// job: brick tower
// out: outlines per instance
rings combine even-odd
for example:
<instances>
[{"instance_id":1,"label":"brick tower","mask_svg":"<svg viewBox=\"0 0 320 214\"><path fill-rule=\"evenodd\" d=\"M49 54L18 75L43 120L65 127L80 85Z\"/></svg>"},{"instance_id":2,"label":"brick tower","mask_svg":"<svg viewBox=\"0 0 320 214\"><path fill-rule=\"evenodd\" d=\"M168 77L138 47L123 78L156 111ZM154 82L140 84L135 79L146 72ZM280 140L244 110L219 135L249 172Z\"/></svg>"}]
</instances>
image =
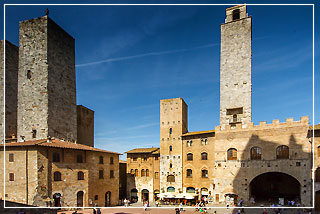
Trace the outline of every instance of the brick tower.
<instances>
[{"instance_id":1,"label":"brick tower","mask_svg":"<svg viewBox=\"0 0 320 214\"><path fill-rule=\"evenodd\" d=\"M20 22L19 43L19 63L18 86L18 141L29 140L44 139L48 137L52 137L69 140L73 141L77 139L77 118L76 95L75 68L75 40L67 33L47 16L42 17Z\"/></svg>"},{"instance_id":2,"label":"brick tower","mask_svg":"<svg viewBox=\"0 0 320 214\"><path fill-rule=\"evenodd\" d=\"M245 5L240 5L226 9L226 16L225 23L221 25L221 53L220 76L220 125L223 130L226 125L236 126L236 124L242 124L245 128L251 121L251 45L252 29L251 31L252 22L251 17L248 17Z\"/></svg>"},{"instance_id":3,"label":"brick tower","mask_svg":"<svg viewBox=\"0 0 320 214\"><path fill-rule=\"evenodd\" d=\"M161 151L160 160L160 185L161 193L171 192L176 193L182 192L182 142L181 135L187 132L188 122L187 116L188 112L188 107L182 98L176 98L174 99L168 99L160 101L160 153Z\"/></svg>"}]
</instances>

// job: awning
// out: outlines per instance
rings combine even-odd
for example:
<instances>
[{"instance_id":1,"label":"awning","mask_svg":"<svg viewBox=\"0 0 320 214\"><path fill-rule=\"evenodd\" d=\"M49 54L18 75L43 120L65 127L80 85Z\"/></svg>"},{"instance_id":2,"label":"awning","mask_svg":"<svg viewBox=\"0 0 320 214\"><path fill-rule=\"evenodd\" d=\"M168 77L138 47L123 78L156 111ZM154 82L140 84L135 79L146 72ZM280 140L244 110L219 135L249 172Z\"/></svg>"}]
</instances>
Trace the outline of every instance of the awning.
<instances>
[{"instance_id":1,"label":"awning","mask_svg":"<svg viewBox=\"0 0 320 214\"><path fill-rule=\"evenodd\" d=\"M187 199L195 199L193 198L198 196L198 195L194 193L185 193L184 195L186 200Z\"/></svg>"},{"instance_id":2,"label":"awning","mask_svg":"<svg viewBox=\"0 0 320 214\"><path fill-rule=\"evenodd\" d=\"M182 194L179 194L174 197L176 198L184 198L186 197Z\"/></svg>"}]
</instances>

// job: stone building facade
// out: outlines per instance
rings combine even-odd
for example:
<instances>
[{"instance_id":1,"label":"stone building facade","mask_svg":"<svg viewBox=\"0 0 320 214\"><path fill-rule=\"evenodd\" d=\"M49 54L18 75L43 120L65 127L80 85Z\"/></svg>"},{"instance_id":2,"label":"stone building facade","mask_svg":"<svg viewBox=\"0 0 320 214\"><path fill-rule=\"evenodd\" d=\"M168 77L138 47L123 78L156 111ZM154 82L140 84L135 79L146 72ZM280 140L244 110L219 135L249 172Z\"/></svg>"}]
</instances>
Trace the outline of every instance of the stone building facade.
<instances>
[{"instance_id":1,"label":"stone building facade","mask_svg":"<svg viewBox=\"0 0 320 214\"><path fill-rule=\"evenodd\" d=\"M15 139L17 135L17 103L18 77L17 79L18 73L18 60L19 54L18 47L8 41L1 40L0 43L1 48L0 75L0 110L1 114L0 121L0 126L1 132L0 130L1 144L5 136L5 138ZM5 59L6 60L5 64L6 70L4 77L4 67L3 69L4 61L4 48L6 56ZM3 132L4 129L3 124L3 119L6 114L5 121L5 131ZM3 108L4 106L4 100L5 102L5 113ZM4 93L5 88L5 97L3 97ZM5 82L3 81L5 76Z\"/></svg>"},{"instance_id":2,"label":"stone building facade","mask_svg":"<svg viewBox=\"0 0 320 214\"><path fill-rule=\"evenodd\" d=\"M6 114L0 117L5 116L6 124L6 152L1 145L0 156L2 166L5 157L5 169L1 168L0 173L5 175L5 180L1 176L0 183L0 198L15 202L37 206L63 206L67 207L98 206L113 206L119 203L119 153L94 148L94 112L83 106L76 106L75 55L75 39L47 16L20 22L19 35L19 49L6 41L6 85L3 84L4 68L1 66L1 91L6 90ZM1 53L3 53L4 42L1 42ZM6 191L3 196L4 189L3 182L5 182Z\"/></svg>"},{"instance_id":3,"label":"stone building facade","mask_svg":"<svg viewBox=\"0 0 320 214\"><path fill-rule=\"evenodd\" d=\"M119 153L102 150L87 146L59 140L45 140L30 141L11 143L6 143L6 153L3 152L3 146L1 147L0 158L0 164L3 165L4 153L6 162L6 178L5 182L6 188L6 192L3 196L3 175L0 179L0 198L29 205L42 206L66 207L101 206L113 206L118 204L119 190ZM3 167L0 169L2 175L4 172Z\"/></svg>"},{"instance_id":4,"label":"stone building facade","mask_svg":"<svg viewBox=\"0 0 320 214\"><path fill-rule=\"evenodd\" d=\"M52 20L47 16L42 17L20 22L19 35L19 66L18 89L18 141L43 139L51 137L73 141L77 140L77 122L76 91L75 68L75 40Z\"/></svg>"},{"instance_id":5,"label":"stone building facade","mask_svg":"<svg viewBox=\"0 0 320 214\"><path fill-rule=\"evenodd\" d=\"M284 123L274 119L270 125L263 121L256 125L251 122L251 29L252 19L247 13L245 4L226 9L226 20L221 26L221 53L220 84L220 125L213 130L192 132L188 132L188 120L187 105L182 98L160 100L160 197L164 199L186 200L190 202L206 197L212 205L223 203L233 204L244 198L246 205L261 206L259 205L269 206L273 203L278 203L280 198L287 200L296 200L304 206L312 206L312 186L313 182L312 173L312 129L309 125L309 118L305 115L297 121L289 117ZM315 142L320 142L317 134Z\"/></svg>"},{"instance_id":6,"label":"stone building facade","mask_svg":"<svg viewBox=\"0 0 320 214\"><path fill-rule=\"evenodd\" d=\"M138 149L134 149L127 152L127 199L131 200L131 202L140 202L147 201L152 202L157 198L160 191L160 148L140 148Z\"/></svg>"}]
</instances>

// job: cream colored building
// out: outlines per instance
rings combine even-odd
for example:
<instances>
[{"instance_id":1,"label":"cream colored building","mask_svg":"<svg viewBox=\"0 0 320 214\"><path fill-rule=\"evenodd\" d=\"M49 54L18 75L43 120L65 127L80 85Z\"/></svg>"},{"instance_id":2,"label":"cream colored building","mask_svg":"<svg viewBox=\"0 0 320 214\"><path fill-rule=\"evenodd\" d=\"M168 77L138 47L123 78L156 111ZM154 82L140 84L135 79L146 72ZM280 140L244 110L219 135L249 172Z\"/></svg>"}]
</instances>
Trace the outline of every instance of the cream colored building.
<instances>
[{"instance_id":1,"label":"cream colored building","mask_svg":"<svg viewBox=\"0 0 320 214\"><path fill-rule=\"evenodd\" d=\"M251 57L252 17L248 15L246 5L240 5L226 9L225 23L221 24L221 57L220 80L220 124L212 130L192 132L188 132L188 106L182 98L160 100L160 194L162 198L196 200L206 197L212 204L227 203L233 204L242 199L249 205L260 206L260 205L269 206L273 203L278 203L280 198L286 200L295 200L306 206L312 206L312 134L312 130L308 116L303 116L298 120L289 117L284 123L274 119L270 125L263 121L258 124L252 124L251 105ZM316 143L320 142L316 137Z\"/></svg>"}]
</instances>

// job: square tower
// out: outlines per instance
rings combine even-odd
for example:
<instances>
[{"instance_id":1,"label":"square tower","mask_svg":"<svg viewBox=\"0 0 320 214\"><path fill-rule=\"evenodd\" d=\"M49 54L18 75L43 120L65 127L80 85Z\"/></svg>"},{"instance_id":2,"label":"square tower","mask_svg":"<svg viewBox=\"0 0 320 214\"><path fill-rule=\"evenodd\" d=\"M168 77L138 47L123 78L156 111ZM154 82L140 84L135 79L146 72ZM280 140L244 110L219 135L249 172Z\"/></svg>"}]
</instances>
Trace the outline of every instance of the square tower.
<instances>
[{"instance_id":1,"label":"square tower","mask_svg":"<svg viewBox=\"0 0 320 214\"><path fill-rule=\"evenodd\" d=\"M221 51L220 74L220 125L223 130L227 124L232 127L239 123L243 125L244 127L251 123L251 54L252 21L250 16L249 18L246 9L246 5L240 5L226 9L226 16L225 23L221 25Z\"/></svg>"},{"instance_id":2,"label":"square tower","mask_svg":"<svg viewBox=\"0 0 320 214\"><path fill-rule=\"evenodd\" d=\"M13 44L7 41L2 40L0 41L1 51L0 74L0 110L1 114L0 119L0 135L1 139L0 142L1 144L4 138L12 138L14 139L17 135L17 102L18 68L18 64L19 48ZM4 46L5 48L5 75L4 72ZM5 120L5 132L3 132L3 123ZM3 108L4 106L4 100L5 102L5 113ZM5 77L5 83L3 82ZM5 89L5 95L3 94ZM5 135L2 134L5 133Z\"/></svg>"},{"instance_id":3,"label":"square tower","mask_svg":"<svg viewBox=\"0 0 320 214\"><path fill-rule=\"evenodd\" d=\"M76 95L75 68L75 40L52 20L47 16L42 17L20 22L19 35L19 63L18 86L18 141L29 140L44 139L48 137L53 137L73 141L77 139L77 118Z\"/></svg>"},{"instance_id":4,"label":"square tower","mask_svg":"<svg viewBox=\"0 0 320 214\"><path fill-rule=\"evenodd\" d=\"M181 139L182 134L186 133L188 128L188 107L182 98L175 98L173 99L160 100L160 167L160 185L161 193L166 192L177 193L182 192L182 137Z\"/></svg>"}]
</instances>

